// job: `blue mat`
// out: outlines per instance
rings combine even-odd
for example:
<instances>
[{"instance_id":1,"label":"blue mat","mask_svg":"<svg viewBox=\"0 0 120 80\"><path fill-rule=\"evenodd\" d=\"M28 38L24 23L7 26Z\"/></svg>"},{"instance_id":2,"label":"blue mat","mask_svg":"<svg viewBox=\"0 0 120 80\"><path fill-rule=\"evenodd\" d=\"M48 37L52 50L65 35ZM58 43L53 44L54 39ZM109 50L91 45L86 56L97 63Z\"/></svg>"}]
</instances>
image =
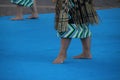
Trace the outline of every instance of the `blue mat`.
<instances>
[{"instance_id":1,"label":"blue mat","mask_svg":"<svg viewBox=\"0 0 120 80\"><path fill-rule=\"evenodd\" d=\"M72 56L79 54L82 50L81 45L81 43L79 39L73 39L69 48L68 52L68 56L64 64L57 64L59 65L52 64L52 62L56 57L58 55L60 44L60 38L56 37L56 32L54 29L54 13L48 14L39 14L40 18L35 20L24 19L23 21L13 21L9 20L14 16L10 16L0 17L0 80L120 80L120 28L120 8L114 8L116 9L98 10L99 17L100 15L101 20L100 24L93 27L89 26L92 32L92 38L91 49L93 57L93 59L91 60L81 60L83 59L76 60L72 59ZM28 15L23 16L27 18Z\"/></svg>"}]
</instances>

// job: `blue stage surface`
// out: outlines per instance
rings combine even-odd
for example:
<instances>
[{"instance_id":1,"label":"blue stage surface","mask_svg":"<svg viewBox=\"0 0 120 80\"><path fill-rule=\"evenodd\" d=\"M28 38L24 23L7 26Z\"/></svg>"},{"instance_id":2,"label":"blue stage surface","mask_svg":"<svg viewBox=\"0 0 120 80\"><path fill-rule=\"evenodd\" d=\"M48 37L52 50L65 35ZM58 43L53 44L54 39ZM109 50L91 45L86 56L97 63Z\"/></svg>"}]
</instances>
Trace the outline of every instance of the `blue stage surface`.
<instances>
[{"instance_id":1,"label":"blue stage surface","mask_svg":"<svg viewBox=\"0 0 120 80\"><path fill-rule=\"evenodd\" d=\"M73 39L69 48L68 52L68 56L64 64L52 64L52 62L56 57L58 55L60 44L60 40L61 39L56 36L56 32L54 29L54 19L55 15L54 13L48 14L39 14L40 18L35 20L23 19L25 20L19 21L13 21L9 20L14 16L10 16L0 17L0 80L120 80L120 8L113 8L115 9L98 10L98 13L101 19L101 20L100 24L93 27L89 26L92 31L92 38L91 49L93 57L91 60L79 59L72 59L72 57L80 53L82 49L81 47L81 43L79 39ZM28 14L23 17L28 17Z\"/></svg>"}]
</instances>

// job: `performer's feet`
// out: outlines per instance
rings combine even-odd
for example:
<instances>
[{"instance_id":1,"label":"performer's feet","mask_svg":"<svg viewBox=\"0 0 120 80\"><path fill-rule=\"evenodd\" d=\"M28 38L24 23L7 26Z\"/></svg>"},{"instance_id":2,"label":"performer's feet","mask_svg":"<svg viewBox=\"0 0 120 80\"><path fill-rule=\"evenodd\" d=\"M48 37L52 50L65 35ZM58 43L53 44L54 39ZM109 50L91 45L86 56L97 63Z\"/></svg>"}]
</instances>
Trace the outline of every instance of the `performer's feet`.
<instances>
[{"instance_id":1,"label":"performer's feet","mask_svg":"<svg viewBox=\"0 0 120 80\"><path fill-rule=\"evenodd\" d=\"M14 18L10 19L12 20L23 20L23 18L21 17L16 17Z\"/></svg>"},{"instance_id":2,"label":"performer's feet","mask_svg":"<svg viewBox=\"0 0 120 80\"><path fill-rule=\"evenodd\" d=\"M28 19L37 19L38 17L38 15L36 14L29 16Z\"/></svg>"},{"instance_id":3,"label":"performer's feet","mask_svg":"<svg viewBox=\"0 0 120 80\"><path fill-rule=\"evenodd\" d=\"M92 55L90 54L85 54L83 53L79 55L72 57L75 59L92 59Z\"/></svg>"},{"instance_id":4,"label":"performer's feet","mask_svg":"<svg viewBox=\"0 0 120 80\"><path fill-rule=\"evenodd\" d=\"M60 54L53 62L53 64L62 64L66 58L66 55Z\"/></svg>"}]
</instances>

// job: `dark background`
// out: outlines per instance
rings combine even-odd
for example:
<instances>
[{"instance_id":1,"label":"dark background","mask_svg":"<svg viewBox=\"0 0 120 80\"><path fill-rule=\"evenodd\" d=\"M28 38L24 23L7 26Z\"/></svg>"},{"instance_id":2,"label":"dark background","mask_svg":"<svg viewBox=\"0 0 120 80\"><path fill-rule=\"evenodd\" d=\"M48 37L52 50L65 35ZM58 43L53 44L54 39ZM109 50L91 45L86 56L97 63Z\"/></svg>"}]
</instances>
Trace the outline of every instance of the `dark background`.
<instances>
[{"instance_id":1,"label":"dark background","mask_svg":"<svg viewBox=\"0 0 120 80\"><path fill-rule=\"evenodd\" d=\"M16 6L10 3L10 0L0 0L0 16L9 15L14 15L16 11ZM38 12L41 13L49 13L54 12L55 3L54 5L51 1L52 0L37 0L37 4ZM120 7L120 0L94 0L96 9L102 9L111 8ZM24 13L26 14L30 13L30 9L28 8L24 8Z\"/></svg>"}]
</instances>

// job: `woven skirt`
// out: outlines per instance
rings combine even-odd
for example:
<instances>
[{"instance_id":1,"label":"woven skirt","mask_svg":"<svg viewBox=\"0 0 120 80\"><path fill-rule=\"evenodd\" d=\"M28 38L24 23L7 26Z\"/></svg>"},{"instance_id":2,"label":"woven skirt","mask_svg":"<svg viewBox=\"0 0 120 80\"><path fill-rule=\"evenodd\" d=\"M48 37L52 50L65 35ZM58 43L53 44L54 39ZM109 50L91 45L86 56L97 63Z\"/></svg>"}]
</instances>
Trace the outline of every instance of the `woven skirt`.
<instances>
[{"instance_id":1,"label":"woven skirt","mask_svg":"<svg viewBox=\"0 0 120 80\"><path fill-rule=\"evenodd\" d=\"M86 25L79 25L77 28L75 24L68 24L68 31L64 32L57 32L57 36L61 38L82 38L80 39L84 38L91 37L91 32L88 26Z\"/></svg>"},{"instance_id":2,"label":"woven skirt","mask_svg":"<svg viewBox=\"0 0 120 80\"><path fill-rule=\"evenodd\" d=\"M27 7L31 7L33 4L33 0L11 0L11 3L21 6Z\"/></svg>"}]
</instances>

